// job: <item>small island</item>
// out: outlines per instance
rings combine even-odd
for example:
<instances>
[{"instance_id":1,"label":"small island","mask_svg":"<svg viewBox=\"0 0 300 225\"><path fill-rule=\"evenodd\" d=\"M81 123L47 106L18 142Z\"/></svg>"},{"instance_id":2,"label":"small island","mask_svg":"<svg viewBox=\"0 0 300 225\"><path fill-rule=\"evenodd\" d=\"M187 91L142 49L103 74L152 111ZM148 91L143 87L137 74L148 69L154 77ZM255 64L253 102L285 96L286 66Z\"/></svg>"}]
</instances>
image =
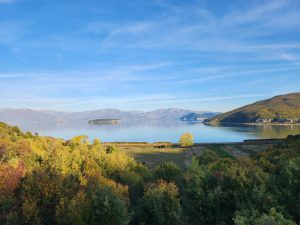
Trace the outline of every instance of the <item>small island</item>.
<instances>
[{"instance_id":1,"label":"small island","mask_svg":"<svg viewBox=\"0 0 300 225\"><path fill-rule=\"evenodd\" d=\"M122 121L119 119L95 119L93 120L89 120L88 122L89 124L100 125L112 125L120 123Z\"/></svg>"}]
</instances>

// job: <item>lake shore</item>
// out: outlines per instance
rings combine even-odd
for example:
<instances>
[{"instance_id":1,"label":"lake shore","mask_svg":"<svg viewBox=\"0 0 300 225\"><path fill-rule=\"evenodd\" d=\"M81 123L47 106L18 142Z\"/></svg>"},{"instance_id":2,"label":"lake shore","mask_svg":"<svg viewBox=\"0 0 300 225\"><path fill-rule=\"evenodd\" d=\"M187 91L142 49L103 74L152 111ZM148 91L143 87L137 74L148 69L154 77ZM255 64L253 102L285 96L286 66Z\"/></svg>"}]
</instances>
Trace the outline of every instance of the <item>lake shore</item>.
<instances>
[{"instance_id":1,"label":"lake shore","mask_svg":"<svg viewBox=\"0 0 300 225\"><path fill-rule=\"evenodd\" d=\"M232 125L231 126L237 125L236 126L242 125L257 126L293 126L291 125L299 126L300 124L300 123L211 123L203 122L204 125L213 126Z\"/></svg>"}]
</instances>

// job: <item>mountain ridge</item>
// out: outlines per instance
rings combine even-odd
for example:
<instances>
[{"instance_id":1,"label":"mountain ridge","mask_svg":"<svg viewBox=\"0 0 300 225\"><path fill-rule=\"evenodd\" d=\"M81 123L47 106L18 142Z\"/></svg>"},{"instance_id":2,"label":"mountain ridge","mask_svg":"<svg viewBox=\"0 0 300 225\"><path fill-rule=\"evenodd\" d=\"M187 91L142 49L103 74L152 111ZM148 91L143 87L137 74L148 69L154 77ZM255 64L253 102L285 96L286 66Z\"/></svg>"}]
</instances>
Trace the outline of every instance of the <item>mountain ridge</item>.
<instances>
[{"instance_id":1,"label":"mountain ridge","mask_svg":"<svg viewBox=\"0 0 300 225\"><path fill-rule=\"evenodd\" d=\"M300 92L293 93L288 94L275 96L271 98L255 102L244 106L216 116L206 120L205 123L209 124L213 124L248 123L253 123L258 124L262 123L265 124L272 123L276 124L285 123L300 123Z\"/></svg>"},{"instance_id":2,"label":"mountain ridge","mask_svg":"<svg viewBox=\"0 0 300 225\"><path fill-rule=\"evenodd\" d=\"M130 111L123 111L118 109L108 108L96 110L76 112L68 112L48 110L36 110L25 108L18 109L6 108L0 108L0 121L8 123L14 125L20 125L22 128L22 124L71 124L86 123L90 120L97 119L107 119L114 118L122 120L122 122L141 121L179 121L181 117L189 113L193 112L201 114L212 113L208 111L202 111L190 110L175 108L159 109L148 111L140 111L134 110Z\"/></svg>"}]
</instances>

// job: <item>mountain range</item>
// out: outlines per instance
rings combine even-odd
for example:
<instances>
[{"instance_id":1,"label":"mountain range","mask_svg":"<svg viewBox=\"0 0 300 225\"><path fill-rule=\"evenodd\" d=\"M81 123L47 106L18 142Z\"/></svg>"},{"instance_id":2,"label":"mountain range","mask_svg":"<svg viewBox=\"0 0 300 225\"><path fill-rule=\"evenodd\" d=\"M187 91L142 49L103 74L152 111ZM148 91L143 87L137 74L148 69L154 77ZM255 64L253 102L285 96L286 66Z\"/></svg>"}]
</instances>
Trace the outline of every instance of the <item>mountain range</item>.
<instances>
[{"instance_id":1,"label":"mountain range","mask_svg":"<svg viewBox=\"0 0 300 225\"><path fill-rule=\"evenodd\" d=\"M205 122L209 124L216 124L247 123L272 123L276 124L281 123L300 123L300 92L295 93L291 93L289 94L276 96L269 99L264 100L256 102L252 104L244 106L239 108L216 116L206 120Z\"/></svg>"},{"instance_id":2,"label":"mountain range","mask_svg":"<svg viewBox=\"0 0 300 225\"><path fill-rule=\"evenodd\" d=\"M73 124L87 124L89 120L100 119L120 119L124 123L136 123L148 121L167 121L172 122L179 121L181 117L193 112L207 117L207 115L212 116L218 113L203 111L197 111L174 108L151 110L153 111L139 111L135 110L131 111L124 111L110 108L98 110L91 111L75 112L64 112L45 110L19 109L14 109L4 108L0 110L0 121L2 121L12 125L17 125L23 127L29 125L31 126L35 124L37 126L56 125L65 124L63 125Z\"/></svg>"}]
</instances>

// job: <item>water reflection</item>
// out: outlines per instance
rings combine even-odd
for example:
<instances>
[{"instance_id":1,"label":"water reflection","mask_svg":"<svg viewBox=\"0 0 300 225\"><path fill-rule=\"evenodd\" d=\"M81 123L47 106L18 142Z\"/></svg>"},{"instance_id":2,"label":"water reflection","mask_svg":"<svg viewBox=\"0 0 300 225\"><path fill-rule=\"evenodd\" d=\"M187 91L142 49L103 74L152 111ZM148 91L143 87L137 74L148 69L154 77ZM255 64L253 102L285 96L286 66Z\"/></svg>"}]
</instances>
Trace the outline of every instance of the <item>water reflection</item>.
<instances>
[{"instance_id":1,"label":"water reflection","mask_svg":"<svg viewBox=\"0 0 300 225\"><path fill-rule=\"evenodd\" d=\"M223 125L221 126L213 126L213 127L221 129L227 129L236 132L244 132L258 139L280 138L284 138L290 135L295 135L300 134L300 125Z\"/></svg>"}]
</instances>

